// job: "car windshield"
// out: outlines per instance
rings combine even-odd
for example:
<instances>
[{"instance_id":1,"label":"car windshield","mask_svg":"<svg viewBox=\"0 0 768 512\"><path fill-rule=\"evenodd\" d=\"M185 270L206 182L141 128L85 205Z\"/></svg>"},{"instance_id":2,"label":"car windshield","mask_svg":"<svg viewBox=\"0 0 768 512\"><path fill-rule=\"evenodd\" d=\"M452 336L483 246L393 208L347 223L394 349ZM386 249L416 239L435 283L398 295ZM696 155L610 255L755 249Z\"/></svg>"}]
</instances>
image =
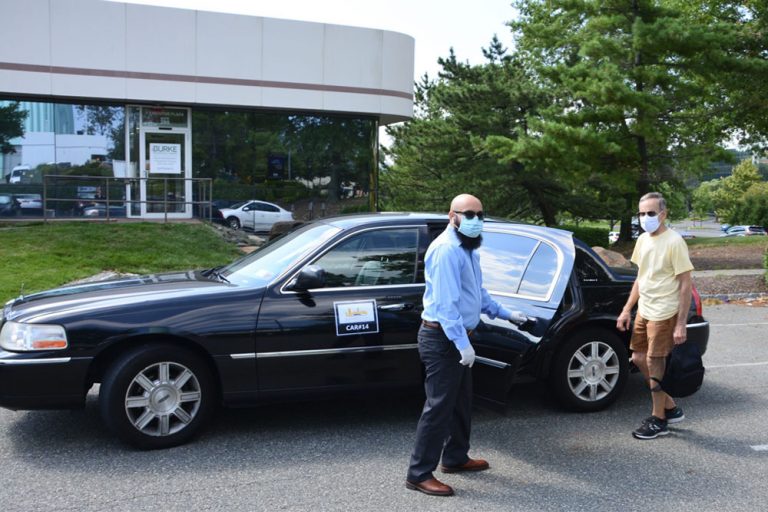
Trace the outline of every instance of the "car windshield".
<instances>
[{"instance_id":1,"label":"car windshield","mask_svg":"<svg viewBox=\"0 0 768 512\"><path fill-rule=\"evenodd\" d=\"M227 208L231 209L238 209L246 205L250 201L247 201L243 202L239 202L232 205Z\"/></svg>"},{"instance_id":2,"label":"car windshield","mask_svg":"<svg viewBox=\"0 0 768 512\"><path fill-rule=\"evenodd\" d=\"M326 224L310 224L273 240L247 256L223 268L220 273L231 283L246 286L258 287L267 285L300 258L314 250L342 229Z\"/></svg>"}]
</instances>

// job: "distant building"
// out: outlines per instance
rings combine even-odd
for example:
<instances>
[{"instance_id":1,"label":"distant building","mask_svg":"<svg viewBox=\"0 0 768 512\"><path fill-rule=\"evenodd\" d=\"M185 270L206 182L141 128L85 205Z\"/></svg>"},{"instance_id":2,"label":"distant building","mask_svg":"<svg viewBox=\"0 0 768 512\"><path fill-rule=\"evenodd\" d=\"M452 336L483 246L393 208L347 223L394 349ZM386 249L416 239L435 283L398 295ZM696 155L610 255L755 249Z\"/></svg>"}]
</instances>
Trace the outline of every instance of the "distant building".
<instances>
[{"instance_id":1,"label":"distant building","mask_svg":"<svg viewBox=\"0 0 768 512\"><path fill-rule=\"evenodd\" d=\"M731 175L734 167L744 160L752 160L753 156L752 152L729 149L726 151L732 155L732 161L720 161L711 164L708 171L701 178L700 182L709 181L715 179L727 177Z\"/></svg>"},{"instance_id":2,"label":"distant building","mask_svg":"<svg viewBox=\"0 0 768 512\"><path fill-rule=\"evenodd\" d=\"M414 39L407 35L383 30L92 0L29 0L2 3L3 29L0 33L0 101L20 101L27 114L24 136L13 141L18 153L5 155L0 166L4 176L17 165L70 164L76 168L87 160L111 163L117 175L128 177L123 195L130 216L189 218L201 194L197 180L210 178L217 198L235 195L261 196L273 200L322 197L324 201L355 200L359 194L344 194L344 183L353 184L375 205L378 179L378 127L413 117ZM157 198L177 197L171 206Z\"/></svg>"}]
</instances>

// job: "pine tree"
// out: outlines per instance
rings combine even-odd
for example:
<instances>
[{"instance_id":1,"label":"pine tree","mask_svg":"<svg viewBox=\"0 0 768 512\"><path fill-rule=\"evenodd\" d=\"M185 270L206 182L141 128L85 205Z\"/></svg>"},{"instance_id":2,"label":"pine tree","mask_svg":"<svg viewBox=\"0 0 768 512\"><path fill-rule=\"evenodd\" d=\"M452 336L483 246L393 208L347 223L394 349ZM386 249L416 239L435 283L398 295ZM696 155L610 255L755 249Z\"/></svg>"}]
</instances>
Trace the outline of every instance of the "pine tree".
<instances>
[{"instance_id":1,"label":"pine tree","mask_svg":"<svg viewBox=\"0 0 768 512\"><path fill-rule=\"evenodd\" d=\"M531 158L548 158L586 179L604 184L596 192L606 198L624 198L621 239L630 239L630 214L636 206L637 198L662 182L680 184L688 172L704 169L706 163L719 156L721 143L729 137L735 126L729 109L732 105L722 87L760 68L761 60L736 50L743 46L741 26L723 17L703 18L687 15L671 2L647 0L520 0L515 4L522 16L511 24L522 56L534 68L551 95L557 99L532 126L539 135L527 148Z\"/></svg>"}]
</instances>

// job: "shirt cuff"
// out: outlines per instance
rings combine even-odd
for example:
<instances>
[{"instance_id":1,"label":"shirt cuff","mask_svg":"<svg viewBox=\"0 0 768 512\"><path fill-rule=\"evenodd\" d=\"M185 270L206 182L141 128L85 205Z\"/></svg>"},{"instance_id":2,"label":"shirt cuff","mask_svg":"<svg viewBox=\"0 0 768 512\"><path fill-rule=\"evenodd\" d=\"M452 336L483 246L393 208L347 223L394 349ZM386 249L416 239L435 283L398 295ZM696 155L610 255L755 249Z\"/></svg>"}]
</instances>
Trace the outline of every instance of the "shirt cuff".
<instances>
[{"instance_id":1,"label":"shirt cuff","mask_svg":"<svg viewBox=\"0 0 768 512\"><path fill-rule=\"evenodd\" d=\"M508 320L512 317L512 312L504 307L499 305L499 308L494 317L490 315L488 316L492 318L498 317L504 320Z\"/></svg>"},{"instance_id":2,"label":"shirt cuff","mask_svg":"<svg viewBox=\"0 0 768 512\"><path fill-rule=\"evenodd\" d=\"M471 344L468 337L465 335L462 339L452 340L452 341L458 350L460 351L469 347Z\"/></svg>"}]
</instances>

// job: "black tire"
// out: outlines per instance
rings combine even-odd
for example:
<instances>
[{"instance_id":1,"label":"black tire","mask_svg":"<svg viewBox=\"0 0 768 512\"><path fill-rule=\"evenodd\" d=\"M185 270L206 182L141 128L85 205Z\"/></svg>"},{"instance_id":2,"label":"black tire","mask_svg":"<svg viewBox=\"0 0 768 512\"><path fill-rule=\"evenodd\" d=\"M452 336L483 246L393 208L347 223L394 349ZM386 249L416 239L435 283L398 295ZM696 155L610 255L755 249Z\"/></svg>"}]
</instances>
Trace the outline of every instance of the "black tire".
<instances>
[{"instance_id":1,"label":"black tire","mask_svg":"<svg viewBox=\"0 0 768 512\"><path fill-rule=\"evenodd\" d=\"M170 345L138 347L122 355L107 371L99 392L99 405L103 421L122 441L141 449L159 449L180 445L190 440L211 417L216 403L216 389L210 369L204 361L192 352Z\"/></svg>"},{"instance_id":2,"label":"black tire","mask_svg":"<svg viewBox=\"0 0 768 512\"><path fill-rule=\"evenodd\" d=\"M227 218L227 225L232 229L233 229L237 230L241 228L241 224L238 218L233 216Z\"/></svg>"},{"instance_id":3,"label":"black tire","mask_svg":"<svg viewBox=\"0 0 768 512\"><path fill-rule=\"evenodd\" d=\"M586 412L604 409L615 401L624 389L627 380L629 364L625 343L615 334L605 329L591 328L582 331L568 339L556 355L550 374L550 385L556 397L563 406L571 410Z\"/></svg>"}]
</instances>

